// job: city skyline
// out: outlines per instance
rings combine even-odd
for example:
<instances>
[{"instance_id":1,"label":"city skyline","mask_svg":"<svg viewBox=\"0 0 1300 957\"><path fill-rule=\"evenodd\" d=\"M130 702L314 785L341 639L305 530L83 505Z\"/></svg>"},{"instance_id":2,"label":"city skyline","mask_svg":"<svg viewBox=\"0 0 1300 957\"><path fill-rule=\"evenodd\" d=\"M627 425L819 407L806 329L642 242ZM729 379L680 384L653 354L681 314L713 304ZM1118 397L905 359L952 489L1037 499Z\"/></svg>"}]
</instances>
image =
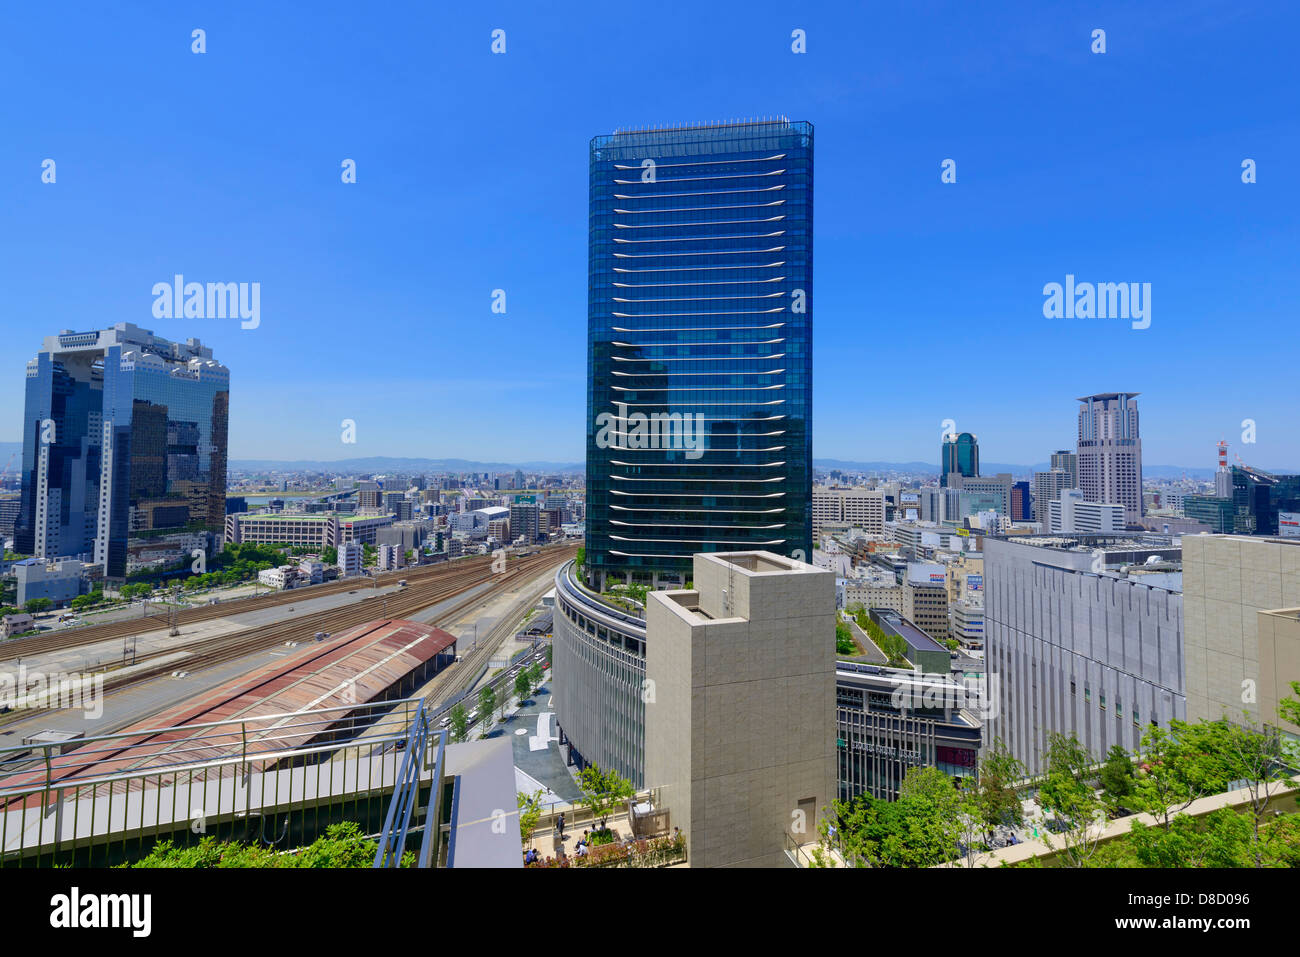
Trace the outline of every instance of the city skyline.
<instances>
[{"instance_id":1,"label":"city skyline","mask_svg":"<svg viewBox=\"0 0 1300 957\"><path fill-rule=\"evenodd\" d=\"M1255 375L1224 379L1220 350L1245 324L1268 354L1281 354L1294 337L1278 294L1298 249L1286 218L1298 188L1283 172L1297 140L1276 109L1289 75L1258 14L1221 5L1158 12L1103 8L1086 19L1023 7L983 44L984 15L953 8L936 31L910 13L806 15L763 4L736 18L731 11L700 11L697 31L683 35L642 19L556 26L524 6L503 11L507 53L491 54L489 27L453 10L445 21L413 15L408 37L354 33L340 9L324 9L310 44L299 44L292 17L272 12L251 32L235 13L207 12L208 53L191 55L188 22L90 12L84 37L12 50L14 68L53 79L43 102L16 104L1 196L11 213L5 253L7 362L0 379L0 441L20 440L21 370L45 332L132 322L169 339L202 338L234 369L230 458L340 459L377 453L574 462L582 459L583 295L585 185L582 146L592 133L644 117L689 120L774 109L813 121L823 133L813 456L819 459L929 461L946 419L978 435L988 460L1033 463L1071 442L1074 396L1119 389L1143 393L1145 460L1174 466L1209 467L1221 436L1249 463L1279 470L1300 466L1300 440L1284 419L1295 389L1265 361ZM179 274L198 282L260 283L260 321L155 318L153 288ZM1067 281L1152 283L1147 329L1116 319L1045 319L1043 287ZM558 44L590 49L611 28L623 35L628 57L693 64L689 82L667 69L656 83L615 91L589 85L579 64L554 55ZM394 89L385 76L336 77L326 66L344 56L395 62L428 85ZM929 369L905 400L888 383L924 354L917 341L942 342L956 364ZM391 120L425 108L450 76L479 93L436 103L445 122L404 133ZM156 116L178 115L209 116L183 137L157 137ZM55 28L45 11L12 13L12 36ZM220 131L239 127L262 146L252 158L230 153ZM425 32L459 37L428 67L417 52ZM467 361L487 333L507 346L489 367ZM500 143L506 132L528 151L486 149L468 162L459 143ZM1104 57L1088 52L1092 20L1104 21L1111 42ZM138 62L156 63L161 50L171 82L150 85ZM839 76L847 56L873 65L857 80ZM111 22L127 39L110 46L92 39ZM386 338L348 348L380 319ZM272 109L259 94L267 81L285 90ZM455 241L429 226L449 216L458 223ZM56 183L41 183L41 158L58 162ZM792 29L807 31L807 53L791 53ZM1258 182L1241 182L1242 159L1258 163ZM339 180L342 161L355 161L356 183ZM356 444L342 444L343 420L355 421ZM955 160L956 183L941 181L946 159ZM438 415L397 414L402 401ZM504 290L505 314L491 312L496 289ZM1079 135L1076 116L1103 117ZM457 182L457 190L434 189L438 176ZM544 427L525 411L546 405ZM1239 442L1249 418L1257 442Z\"/></svg>"},{"instance_id":2,"label":"city skyline","mask_svg":"<svg viewBox=\"0 0 1300 957\"><path fill-rule=\"evenodd\" d=\"M627 869L914 870L999 868L1037 883L1082 880L1097 929L1252 930L1278 920L1247 871L1300 866L1300 437L1292 428L1296 231L1294 11L1245 8L1228 0L972 5L950 0L877 8L731 0L692 6L399 5L236 3L0 12L0 67L13 88L0 158L0 285L0 546L0 860L40 892L15 924L96 929L193 936L187 884L215 868L265 872L284 905L237 924L263 934L302 890L290 869L357 871L588 869L617 884ZM131 868L131 894L67 882L81 868ZM1140 892L1115 884L1118 868L1143 870Z\"/></svg>"}]
</instances>

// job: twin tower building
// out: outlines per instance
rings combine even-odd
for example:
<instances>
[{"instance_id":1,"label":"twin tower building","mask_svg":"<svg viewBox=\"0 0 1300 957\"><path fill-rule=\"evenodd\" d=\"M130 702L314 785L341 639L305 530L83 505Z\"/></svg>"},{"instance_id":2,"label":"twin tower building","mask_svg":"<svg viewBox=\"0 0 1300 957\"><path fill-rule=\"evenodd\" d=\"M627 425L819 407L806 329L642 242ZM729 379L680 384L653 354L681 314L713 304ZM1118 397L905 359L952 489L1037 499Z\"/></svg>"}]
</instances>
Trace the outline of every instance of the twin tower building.
<instances>
[{"instance_id":1,"label":"twin tower building","mask_svg":"<svg viewBox=\"0 0 1300 957\"><path fill-rule=\"evenodd\" d=\"M197 338L175 343L126 322L107 329L82 333L67 331L46 338L40 352L27 363L22 453L22 498L14 529L17 552L43 559L69 558L97 566L106 580L121 582L134 572L171 566L199 551L210 553L222 531L225 513L229 392L229 372Z\"/></svg>"}]
</instances>

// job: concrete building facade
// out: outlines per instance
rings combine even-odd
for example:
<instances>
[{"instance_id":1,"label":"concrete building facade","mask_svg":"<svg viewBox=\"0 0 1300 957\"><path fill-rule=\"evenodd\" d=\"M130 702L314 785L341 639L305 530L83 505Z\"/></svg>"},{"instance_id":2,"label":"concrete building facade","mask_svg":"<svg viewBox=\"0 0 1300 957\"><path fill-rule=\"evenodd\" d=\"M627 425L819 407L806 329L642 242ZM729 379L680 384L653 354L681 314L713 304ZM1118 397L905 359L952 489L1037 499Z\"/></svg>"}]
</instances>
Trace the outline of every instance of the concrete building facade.
<instances>
[{"instance_id":1,"label":"concrete building facade","mask_svg":"<svg viewBox=\"0 0 1300 957\"><path fill-rule=\"evenodd\" d=\"M1300 663L1297 659L1295 608L1300 605L1300 540L1222 535L1196 535L1183 538L1183 570L1187 657L1187 711L1189 720L1222 718L1279 724L1275 706L1279 697L1294 697L1289 682L1300 680ZM1281 725L1296 734L1300 729Z\"/></svg>"},{"instance_id":2,"label":"concrete building facade","mask_svg":"<svg viewBox=\"0 0 1300 957\"><path fill-rule=\"evenodd\" d=\"M1144 514L1142 498L1142 454L1136 393L1100 393L1079 398L1077 453L1078 483L1086 501L1124 505L1126 522L1137 523Z\"/></svg>"},{"instance_id":3,"label":"concrete building facade","mask_svg":"<svg viewBox=\"0 0 1300 957\"><path fill-rule=\"evenodd\" d=\"M685 831L692 867L783 865L788 835L801 843L815 838L821 815L835 795L835 736L834 575L807 564L768 552L696 554L693 573L696 589L652 592L647 602L647 704L645 746L646 778L658 785L675 822Z\"/></svg>"},{"instance_id":4,"label":"concrete building facade","mask_svg":"<svg viewBox=\"0 0 1300 957\"><path fill-rule=\"evenodd\" d=\"M861 529L868 534L880 535L883 531L885 518L885 492L880 489L852 488L829 488L817 486L813 488L812 495L814 541L827 524L842 524Z\"/></svg>"},{"instance_id":5,"label":"concrete building facade","mask_svg":"<svg viewBox=\"0 0 1300 957\"><path fill-rule=\"evenodd\" d=\"M1178 558L1178 549L1139 540L1097 536L985 538L985 656L990 682L998 687L999 714L989 722L989 740L1000 736L1032 774L1041 770L1047 732L1074 733L1100 762L1115 743L1134 751L1144 730L1152 723L1168 728L1170 720L1187 717L1183 624L1183 595L1176 589L1148 584L1142 579L1170 584L1170 577L1126 576L1119 571L1154 554L1165 559Z\"/></svg>"},{"instance_id":6,"label":"concrete building facade","mask_svg":"<svg viewBox=\"0 0 1300 957\"><path fill-rule=\"evenodd\" d=\"M30 600L44 598L50 600L56 608L89 591L87 577L87 565L79 560L65 559L56 561L34 558L16 562L11 567L16 580L16 602L20 608Z\"/></svg>"},{"instance_id":7,"label":"concrete building facade","mask_svg":"<svg viewBox=\"0 0 1300 957\"><path fill-rule=\"evenodd\" d=\"M1048 521L1046 530L1049 534L1070 533L1108 534L1125 531L1125 511L1123 505L1086 502L1080 489L1066 489L1061 491L1057 499L1048 503Z\"/></svg>"}]
</instances>

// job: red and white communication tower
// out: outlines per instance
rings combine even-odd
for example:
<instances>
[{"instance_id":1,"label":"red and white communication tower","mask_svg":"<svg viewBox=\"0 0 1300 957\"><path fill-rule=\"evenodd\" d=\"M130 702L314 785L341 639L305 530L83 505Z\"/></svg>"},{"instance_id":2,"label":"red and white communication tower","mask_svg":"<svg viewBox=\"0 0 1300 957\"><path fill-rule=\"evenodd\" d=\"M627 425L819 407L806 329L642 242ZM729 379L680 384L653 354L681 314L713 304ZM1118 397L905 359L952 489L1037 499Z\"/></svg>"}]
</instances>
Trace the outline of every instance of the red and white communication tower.
<instances>
[{"instance_id":1,"label":"red and white communication tower","mask_svg":"<svg viewBox=\"0 0 1300 957\"><path fill-rule=\"evenodd\" d=\"M1218 466L1220 471L1227 471L1227 456L1228 444L1222 439L1217 443L1218 455Z\"/></svg>"}]
</instances>

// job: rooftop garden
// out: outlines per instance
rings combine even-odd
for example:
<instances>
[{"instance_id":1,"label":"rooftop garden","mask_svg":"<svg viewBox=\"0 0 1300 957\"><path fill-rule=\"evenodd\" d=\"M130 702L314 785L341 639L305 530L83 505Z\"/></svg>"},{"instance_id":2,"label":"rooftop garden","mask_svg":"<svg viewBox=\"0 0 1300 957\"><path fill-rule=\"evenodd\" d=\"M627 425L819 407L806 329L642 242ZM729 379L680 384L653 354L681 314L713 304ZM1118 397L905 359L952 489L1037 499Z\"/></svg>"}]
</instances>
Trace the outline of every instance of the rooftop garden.
<instances>
[{"instance_id":1,"label":"rooftop garden","mask_svg":"<svg viewBox=\"0 0 1300 957\"><path fill-rule=\"evenodd\" d=\"M982 758L977 779L963 778L961 787L936 767L914 767L907 772L895 802L865 796L837 802L819 824L822 845L813 852L814 866L837 866L837 861L860 867L996 866L993 837L999 829L1036 827L1041 842L1023 842L1037 853L1011 866L1098 867L1300 867L1300 824L1294 768L1300 761L1297 745L1271 727L1223 720L1149 727L1134 754L1116 746L1100 764L1073 735L1050 734L1041 758L1045 771L1033 779L999 739ZM1300 718L1300 701L1290 698L1279 703L1279 715L1288 722ZM1292 689L1300 699L1300 681Z\"/></svg>"},{"instance_id":2,"label":"rooftop garden","mask_svg":"<svg viewBox=\"0 0 1300 957\"><path fill-rule=\"evenodd\" d=\"M126 868L372 868L379 844L363 835L359 825L354 822L345 822L328 826L325 836L302 848L284 851L258 843L222 842L207 836L191 847L179 847L167 840L159 842L148 855L134 862L119 866ZM409 852L403 856L402 866L414 866L415 855Z\"/></svg>"}]
</instances>

